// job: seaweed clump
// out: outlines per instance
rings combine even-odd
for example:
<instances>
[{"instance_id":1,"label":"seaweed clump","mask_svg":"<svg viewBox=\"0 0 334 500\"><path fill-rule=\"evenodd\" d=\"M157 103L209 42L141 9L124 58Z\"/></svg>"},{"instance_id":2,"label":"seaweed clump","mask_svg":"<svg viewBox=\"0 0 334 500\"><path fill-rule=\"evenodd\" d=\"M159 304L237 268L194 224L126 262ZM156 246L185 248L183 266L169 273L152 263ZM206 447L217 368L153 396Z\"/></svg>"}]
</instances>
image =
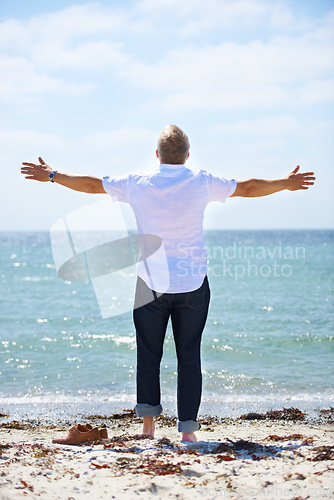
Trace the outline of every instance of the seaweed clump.
<instances>
[{"instance_id":1,"label":"seaweed clump","mask_svg":"<svg viewBox=\"0 0 334 500\"><path fill-rule=\"evenodd\" d=\"M327 409L320 410L320 416L321 420L323 420L327 423L334 423L334 407L329 407L331 408Z\"/></svg>"},{"instance_id":2,"label":"seaweed clump","mask_svg":"<svg viewBox=\"0 0 334 500\"><path fill-rule=\"evenodd\" d=\"M322 445L324 446L319 446L313 449L316 453L316 455L312 458L308 458L309 461L319 461L330 460L334 460L334 446L330 445Z\"/></svg>"},{"instance_id":3,"label":"seaweed clump","mask_svg":"<svg viewBox=\"0 0 334 500\"><path fill-rule=\"evenodd\" d=\"M284 408L281 410L271 410L265 413L258 413L252 412L245 414L241 415L240 419L245 420L273 420L296 421L300 421L305 420L306 416L304 412L303 412L297 408L290 407L292 408Z\"/></svg>"}]
</instances>

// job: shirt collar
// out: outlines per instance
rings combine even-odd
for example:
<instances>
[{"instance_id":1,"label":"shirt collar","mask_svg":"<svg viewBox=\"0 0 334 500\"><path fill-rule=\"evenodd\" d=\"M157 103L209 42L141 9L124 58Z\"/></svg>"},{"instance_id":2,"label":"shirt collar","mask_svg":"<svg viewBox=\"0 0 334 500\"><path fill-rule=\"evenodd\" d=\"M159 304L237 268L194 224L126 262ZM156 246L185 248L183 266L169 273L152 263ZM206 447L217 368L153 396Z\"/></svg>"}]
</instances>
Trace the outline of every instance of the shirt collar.
<instances>
[{"instance_id":1,"label":"shirt collar","mask_svg":"<svg viewBox=\"0 0 334 500\"><path fill-rule=\"evenodd\" d=\"M186 168L184 164L160 164L160 165L159 169L161 174L168 176L175 176L179 175L186 170Z\"/></svg>"}]
</instances>

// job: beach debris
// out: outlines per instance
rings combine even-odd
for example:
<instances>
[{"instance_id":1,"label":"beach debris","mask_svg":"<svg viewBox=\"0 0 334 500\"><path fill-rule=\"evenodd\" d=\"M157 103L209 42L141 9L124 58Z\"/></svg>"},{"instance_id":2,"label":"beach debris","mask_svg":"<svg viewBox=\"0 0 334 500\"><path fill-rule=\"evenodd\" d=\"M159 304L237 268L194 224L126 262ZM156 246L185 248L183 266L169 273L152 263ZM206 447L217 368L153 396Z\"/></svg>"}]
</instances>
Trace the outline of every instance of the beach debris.
<instances>
[{"instance_id":1,"label":"beach debris","mask_svg":"<svg viewBox=\"0 0 334 500\"><path fill-rule=\"evenodd\" d=\"M163 424L164 426L171 427L175 427L177 422L177 419L174 417L162 415L158 415L160 416L155 417L156 422L159 423Z\"/></svg>"},{"instance_id":2,"label":"beach debris","mask_svg":"<svg viewBox=\"0 0 334 500\"><path fill-rule=\"evenodd\" d=\"M162 455L150 456L146 456L128 457L122 456L116 459L114 465L116 472L127 473L151 475L152 476L159 476L177 474L183 474L182 466L193 465L189 462L179 461L176 463L171 463L169 458L173 457L168 453L168 458L161 459L155 458ZM195 462L200 463L197 459Z\"/></svg>"},{"instance_id":3,"label":"beach debris","mask_svg":"<svg viewBox=\"0 0 334 500\"><path fill-rule=\"evenodd\" d=\"M118 426L128 421L129 425L135 422L139 422L141 420L137 417L134 409L125 409L119 413L114 413L110 415L106 415L96 414L86 415L82 416L82 418L93 422L96 421L107 423L109 425L118 423ZM96 424L99 425L101 424Z\"/></svg>"},{"instance_id":4,"label":"beach debris","mask_svg":"<svg viewBox=\"0 0 334 500\"><path fill-rule=\"evenodd\" d=\"M103 447L106 449L112 449L112 451L122 453L138 453L143 451L135 445L135 441L142 440L152 440L152 437L149 435L138 434L132 435L123 434L118 436L115 436L107 440L103 440Z\"/></svg>"},{"instance_id":5,"label":"beach debris","mask_svg":"<svg viewBox=\"0 0 334 500\"><path fill-rule=\"evenodd\" d=\"M20 479L20 481L22 484L22 486L18 486L14 488L19 489L23 489L27 488L31 491L33 492L34 491L34 487L30 484L28 483L24 480Z\"/></svg>"},{"instance_id":6,"label":"beach debris","mask_svg":"<svg viewBox=\"0 0 334 500\"><path fill-rule=\"evenodd\" d=\"M114 436L111 438L107 440L105 440L105 445L110 444L115 444L120 446L124 446L126 442L131 441L147 439L151 439L153 438L149 435L141 434L128 435L130 434L121 434L123 435ZM110 446L106 446L104 447L108 447Z\"/></svg>"},{"instance_id":7,"label":"beach debris","mask_svg":"<svg viewBox=\"0 0 334 500\"><path fill-rule=\"evenodd\" d=\"M20 422L16 420L14 420L10 422L5 422L0 424L0 429L5 429L26 430L35 430L41 428L44 430L57 428L57 424L48 425L42 424L38 421L29 421L31 420Z\"/></svg>"},{"instance_id":8,"label":"beach debris","mask_svg":"<svg viewBox=\"0 0 334 500\"><path fill-rule=\"evenodd\" d=\"M334 423L334 407L331 406L329 409L326 409L320 410L320 416L322 420L324 420L329 423Z\"/></svg>"},{"instance_id":9,"label":"beach debris","mask_svg":"<svg viewBox=\"0 0 334 500\"><path fill-rule=\"evenodd\" d=\"M183 474L183 469L182 471L181 465L191 465L188 463L183 462L176 464L168 463L161 460L149 457L141 458L132 458L122 457L118 459L117 458L115 467L118 469L118 472L127 472L135 474L143 474L153 476L158 476L176 474Z\"/></svg>"},{"instance_id":10,"label":"beach debris","mask_svg":"<svg viewBox=\"0 0 334 500\"><path fill-rule=\"evenodd\" d=\"M129 423L140 422L141 420L136 414L135 409L125 409L119 413L115 413L109 416L96 414L90 415L83 417L91 421L98 420L109 421L122 421L122 423L129 420ZM174 417L162 415L158 415L155 419L157 423L161 423L165 426L170 427L176 426L177 419Z\"/></svg>"},{"instance_id":11,"label":"beach debris","mask_svg":"<svg viewBox=\"0 0 334 500\"><path fill-rule=\"evenodd\" d=\"M245 420L276 420L297 421L303 420L307 417L302 411L297 408L290 407L292 408L283 408L283 410L271 410L265 413L259 413L251 412L240 416L240 419Z\"/></svg>"},{"instance_id":12,"label":"beach debris","mask_svg":"<svg viewBox=\"0 0 334 500\"><path fill-rule=\"evenodd\" d=\"M120 413L115 413L111 415L110 419L116 420L120 420L137 418L136 414L134 409L125 409Z\"/></svg>"},{"instance_id":13,"label":"beach debris","mask_svg":"<svg viewBox=\"0 0 334 500\"><path fill-rule=\"evenodd\" d=\"M164 437L159 440L156 446L159 447L164 447L172 449L174 448L174 444L168 438Z\"/></svg>"},{"instance_id":14,"label":"beach debris","mask_svg":"<svg viewBox=\"0 0 334 500\"><path fill-rule=\"evenodd\" d=\"M221 457L234 457L233 459L236 459L243 455L247 454L249 456L254 460L258 460L268 458L268 456L273 456L277 451L276 447L265 445L251 441L240 439L242 440L233 441L227 437L229 444L225 443L221 443L210 451L207 453L221 455ZM232 458L226 458L226 460L230 460ZM220 454L224 453L224 455ZM219 459L222 461L223 459Z\"/></svg>"},{"instance_id":15,"label":"beach debris","mask_svg":"<svg viewBox=\"0 0 334 500\"><path fill-rule=\"evenodd\" d=\"M285 435L287 436L270 435L263 439L263 441L271 440L272 441L297 441L301 440L304 444L309 444L313 443L314 439L312 436L308 437L305 436L301 434L295 433L297 434Z\"/></svg>"},{"instance_id":16,"label":"beach debris","mask_svg":"<svg viewBox=\"0 0 334 500\"><path fill-rule=\"evenodd\" d=\"M305 413L300 410L297 408L290 407L292 408L283 408L283 410L270 411L266 414L268 419L274 420L278 420L297 421L304 420L306 417Z\"/></svg>"},{"instance_id":17,"label":"beach debris","mask_svg":"<svg viewBox=\"0 0 334 500\"><path fill-rule=\"evenodd\" d=\"M34 457L37 458L43 458L45 457L51 453L55 453L55 451L53 448L49 448L45 446L42 444L32 444L31 447L34 453Z\"/></svg>"},{"instance_id":18,"label":"beach debris","mask_svg":"<svg viewBox=\"0 0 334 500\"><path fill-rule=\"evenodd\" d=\"M84 416L84 419L89 420L109 420L113 418L112 416L109 416L97 414L92 414L94 415L88 415Z\"/></svg>"},{"instance_id":19,"label":"beach debris","mask_svg":"<svg viewBox=\"0 0 334 500\"><path fill-rule=\"evenodd\" d=\"M186 481L188 482L184 483L183 487L184 486L185 487L194 488L198 485L195 482L191 481Z\"/></svg>"},{"instance_id":20,"label":"beach debris","mask_svg":"<svg viewBox=\"0 0 334 500\"><path fill-rule=\"evenodd\" d=\"M10 429L21 430L31 430L31 425L28 423L23 423L16 420L12 420L14 421L2 423L0 424L0 428Z\"/></svg>"},{"instance_id":21,"label":"beach debris","mask_svg":"<svg viewBox=\"0 0 334 500\"><path fill-rule=\"evenodd\" d=\"M163 475L180 474L184 474L180 464L175 464L163 462L162 460L158 460L153 458L148 457L143 460L141 464L137 465L132 471L132 473L142 473L148 475L158 476ZM180 463L183 465L190 465L187 463Z\"/></svg>"},{"instance_id":22,"label":"beach debris","mask_svg":"<svg viewBox=\"0 0 334 500\"><path fill-rule=\"evenodd\" d=\"M294 497L290 500L308 500L309 496L305 497L297 496L299 497Z\"/></svg>"},{"instance_id":23,"label":"beach debris","mask_svg":"<svg viewBox=\"0 0 334 500\"><path fill-rule=\"evenodd\" d=\"M295 473L291 473L284 476L284 479L285 481L290 480L304 480L308 477L303 474L298 472Z\"/></svg>"},{"instance_id":24,"label":"beach debris","mask_svg":"<svg viewBox=\"0 0 334 500\"><path fill-rule=\"evenodd\" d=\"M269 457L266 455L258 455L252 454L252 460L256 460L258 461L263 459L267 459Z\"/></svg>"},{"instance_id":25,"label":"beach debris","mask_svg":"<svg viewBox=\"0 0 334 500\"><path fill-rule=\"evenodd\" d=\"M97 469L109 468L113 467L111 465L107 464L99 464L94 462L91 462L90 466L89 464L89 468L93 468L93 467Z\"/></svg>"},{"instance_id":26,"label":"beach debris","mask_svg":"<svg viewBox=\"0 0 334 500\"><path fill-rule=\"evenodd\" d=\"M11 447L12 446L8 443L3 443L5 444L0 443L0 456L4 451L5 450Z\"/></svg>"},{"instance_id":27,"label":"beach debris","mask_svg":"<svg viewBox=\"0 0 334 500\"><path fill-rule=\"evenodd\" d=\"M264 420L266 417L266 415L262 413L253 412L249 412L240 416L240 419L245 420Z\"/></svg>"},{"instance_id":28,"label":"beach debris","mask_svg":"<svg viewBox=\"0 0 334 500\"><path fill-rule=\"evenodd\" d=\"M181 455L185 454L190 455L196 455L200 454L200 451L194 448L189 448L191 449L184 448L186 449L177 449L176 452L177 455Z\"/></svg>"},{"instance_id":29,"label":"beach debris","mask_svg":"<svg viewBox=\"0 0 334 500\"><path fill-rule=\"evenodd\" d=\"M236 487L232 484L232 479L229 477L226 482L226 487L229 492L233 492L236 491Z\"/></svg>"},{"instance_id":30,"label":"beach debris","mask_svg":"<svg viewBox=\"0 0 334 500\"><path fill-rule=\"evenodd\" d=\"M315 446L314 451L318 453L312 458L308 458L309 461L317 461L330 460L334 460L334 446L330 445L325 445L323 446L316 447Z\"/></svg>"},{"instance_id":31,"label":"beach debris","mask_svg":"<svg viewBox=\"0 0 334 500\"><path fill-rule=\"evenodd\" d=\"M215 429L212 426L218 425L222 423L226 423L230 421L230 419L226 417L210 416L209 417L208 415L203 417L198 420L201 426L201 428L205 428L205 430L210 432Z\"/></svg>"},{"instance_id":32,"label":"beach debris","mask_svg":"<svg viewBox=\"0 0 334 500\"><path fill-rule=\"evenodd\" d=\"M232 440L228 439L228 441L232 443L233 449L234 450L244 450L250 453L252 453L256 451L263 451L264 447L263 445L246 440L242 439L234 442Z\"/></svg>"},{"instance_id":33,"label":"beach debris","mask_svg":"<svg viewBox=\"0 0 334 500\"><path fill-rule=\"evenodd\" d=\"M224 452L230 452L233 450L232 446L225 443L221 443L215 448L211 451L211 453L216 454Z\"/></svg>"},{"instance_id":34,"label":"beach debris","mask_svg":"<svg viewBox=\"0 0 334 500\"><path fill-rule=\"evenodd\" d=\"M219 462L225 461L229 461L236 460L237 458L236 456L232 455L223 455L219 454L216 456L216 460Z\"/></svg>"},{"instance_id":35,"label":"beach debris","mask_svg":"<svg viewBox=\"0 0 334 500\"><path fill-rule=\"evenodd\" d=\"M4 418L9 417L9 414L2 412L0 412L0 418Z\"/></svg>"}]
</instances>

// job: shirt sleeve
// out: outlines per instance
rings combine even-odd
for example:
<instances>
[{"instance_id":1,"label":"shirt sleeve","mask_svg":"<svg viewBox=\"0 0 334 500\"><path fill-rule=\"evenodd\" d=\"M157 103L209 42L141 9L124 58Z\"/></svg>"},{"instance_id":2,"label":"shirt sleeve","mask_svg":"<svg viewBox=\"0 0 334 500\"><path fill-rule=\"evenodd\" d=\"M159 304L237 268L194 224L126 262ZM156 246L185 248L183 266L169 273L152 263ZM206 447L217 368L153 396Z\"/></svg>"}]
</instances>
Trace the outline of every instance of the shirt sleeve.
<instances>
[{"instance_id":1,"label":"shirt sleeve","mask_svg":"<svg viewBox=\"0 0 334 500\"><path fill-rule=\"evenodd\" d=\"M229 180L222 177L207 173L207 177L208 193L209 197L209 201L219 201L224 203L228 197L232 195L236 189L237 185L237 181L233 179Z\"/></svg>"},{"instance_id":2,"label":"shirt sleeve","mask_svg":"<svg viewBox=\"0 0 334 500\"><path fill-rule=\"evenodd\" d=\"M128 188L129 180L128 176L110 178L109 176L105 176L102 181L104 190L106 191L106 193L113 197L116 197L119 201L128 203Z\"/></svg>"}]
</instances>

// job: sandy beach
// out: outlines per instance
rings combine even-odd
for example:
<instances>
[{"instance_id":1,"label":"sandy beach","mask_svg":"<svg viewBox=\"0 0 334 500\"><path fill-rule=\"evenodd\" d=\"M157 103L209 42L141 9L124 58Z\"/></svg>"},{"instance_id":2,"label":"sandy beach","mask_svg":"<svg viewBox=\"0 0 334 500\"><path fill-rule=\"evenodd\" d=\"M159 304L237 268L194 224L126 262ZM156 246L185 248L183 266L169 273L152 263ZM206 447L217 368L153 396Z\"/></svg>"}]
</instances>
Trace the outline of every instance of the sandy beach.
<instances>
[{"instance_id":1,"label":"sandy beach","mask_svg":"<svg viewBox=\"0 0 334 500\"><path fill-rule=\"evenodd\" d=\"M196 444L182 443L175 427L175 420L170 417L159 417L157 421L156 438L150 439L142 435L140 422L130 409L110 417L89 415L67 425L59 425L28 421L11 421L9 417L0 419L0 499L5 500L22 498L69 499L153 498L202 499L307 499L334 498L334 441L333 408L320 412L318 418L309 418L297 409L285 409L263 414L247 414L237 418L203 418L198 436L200 442ZM69 428L78 423L88 423L99 428L106 426L108 430L108 439L74 446L53 444L51 439L67 435Z\"/></svg>"}]
</instances>

